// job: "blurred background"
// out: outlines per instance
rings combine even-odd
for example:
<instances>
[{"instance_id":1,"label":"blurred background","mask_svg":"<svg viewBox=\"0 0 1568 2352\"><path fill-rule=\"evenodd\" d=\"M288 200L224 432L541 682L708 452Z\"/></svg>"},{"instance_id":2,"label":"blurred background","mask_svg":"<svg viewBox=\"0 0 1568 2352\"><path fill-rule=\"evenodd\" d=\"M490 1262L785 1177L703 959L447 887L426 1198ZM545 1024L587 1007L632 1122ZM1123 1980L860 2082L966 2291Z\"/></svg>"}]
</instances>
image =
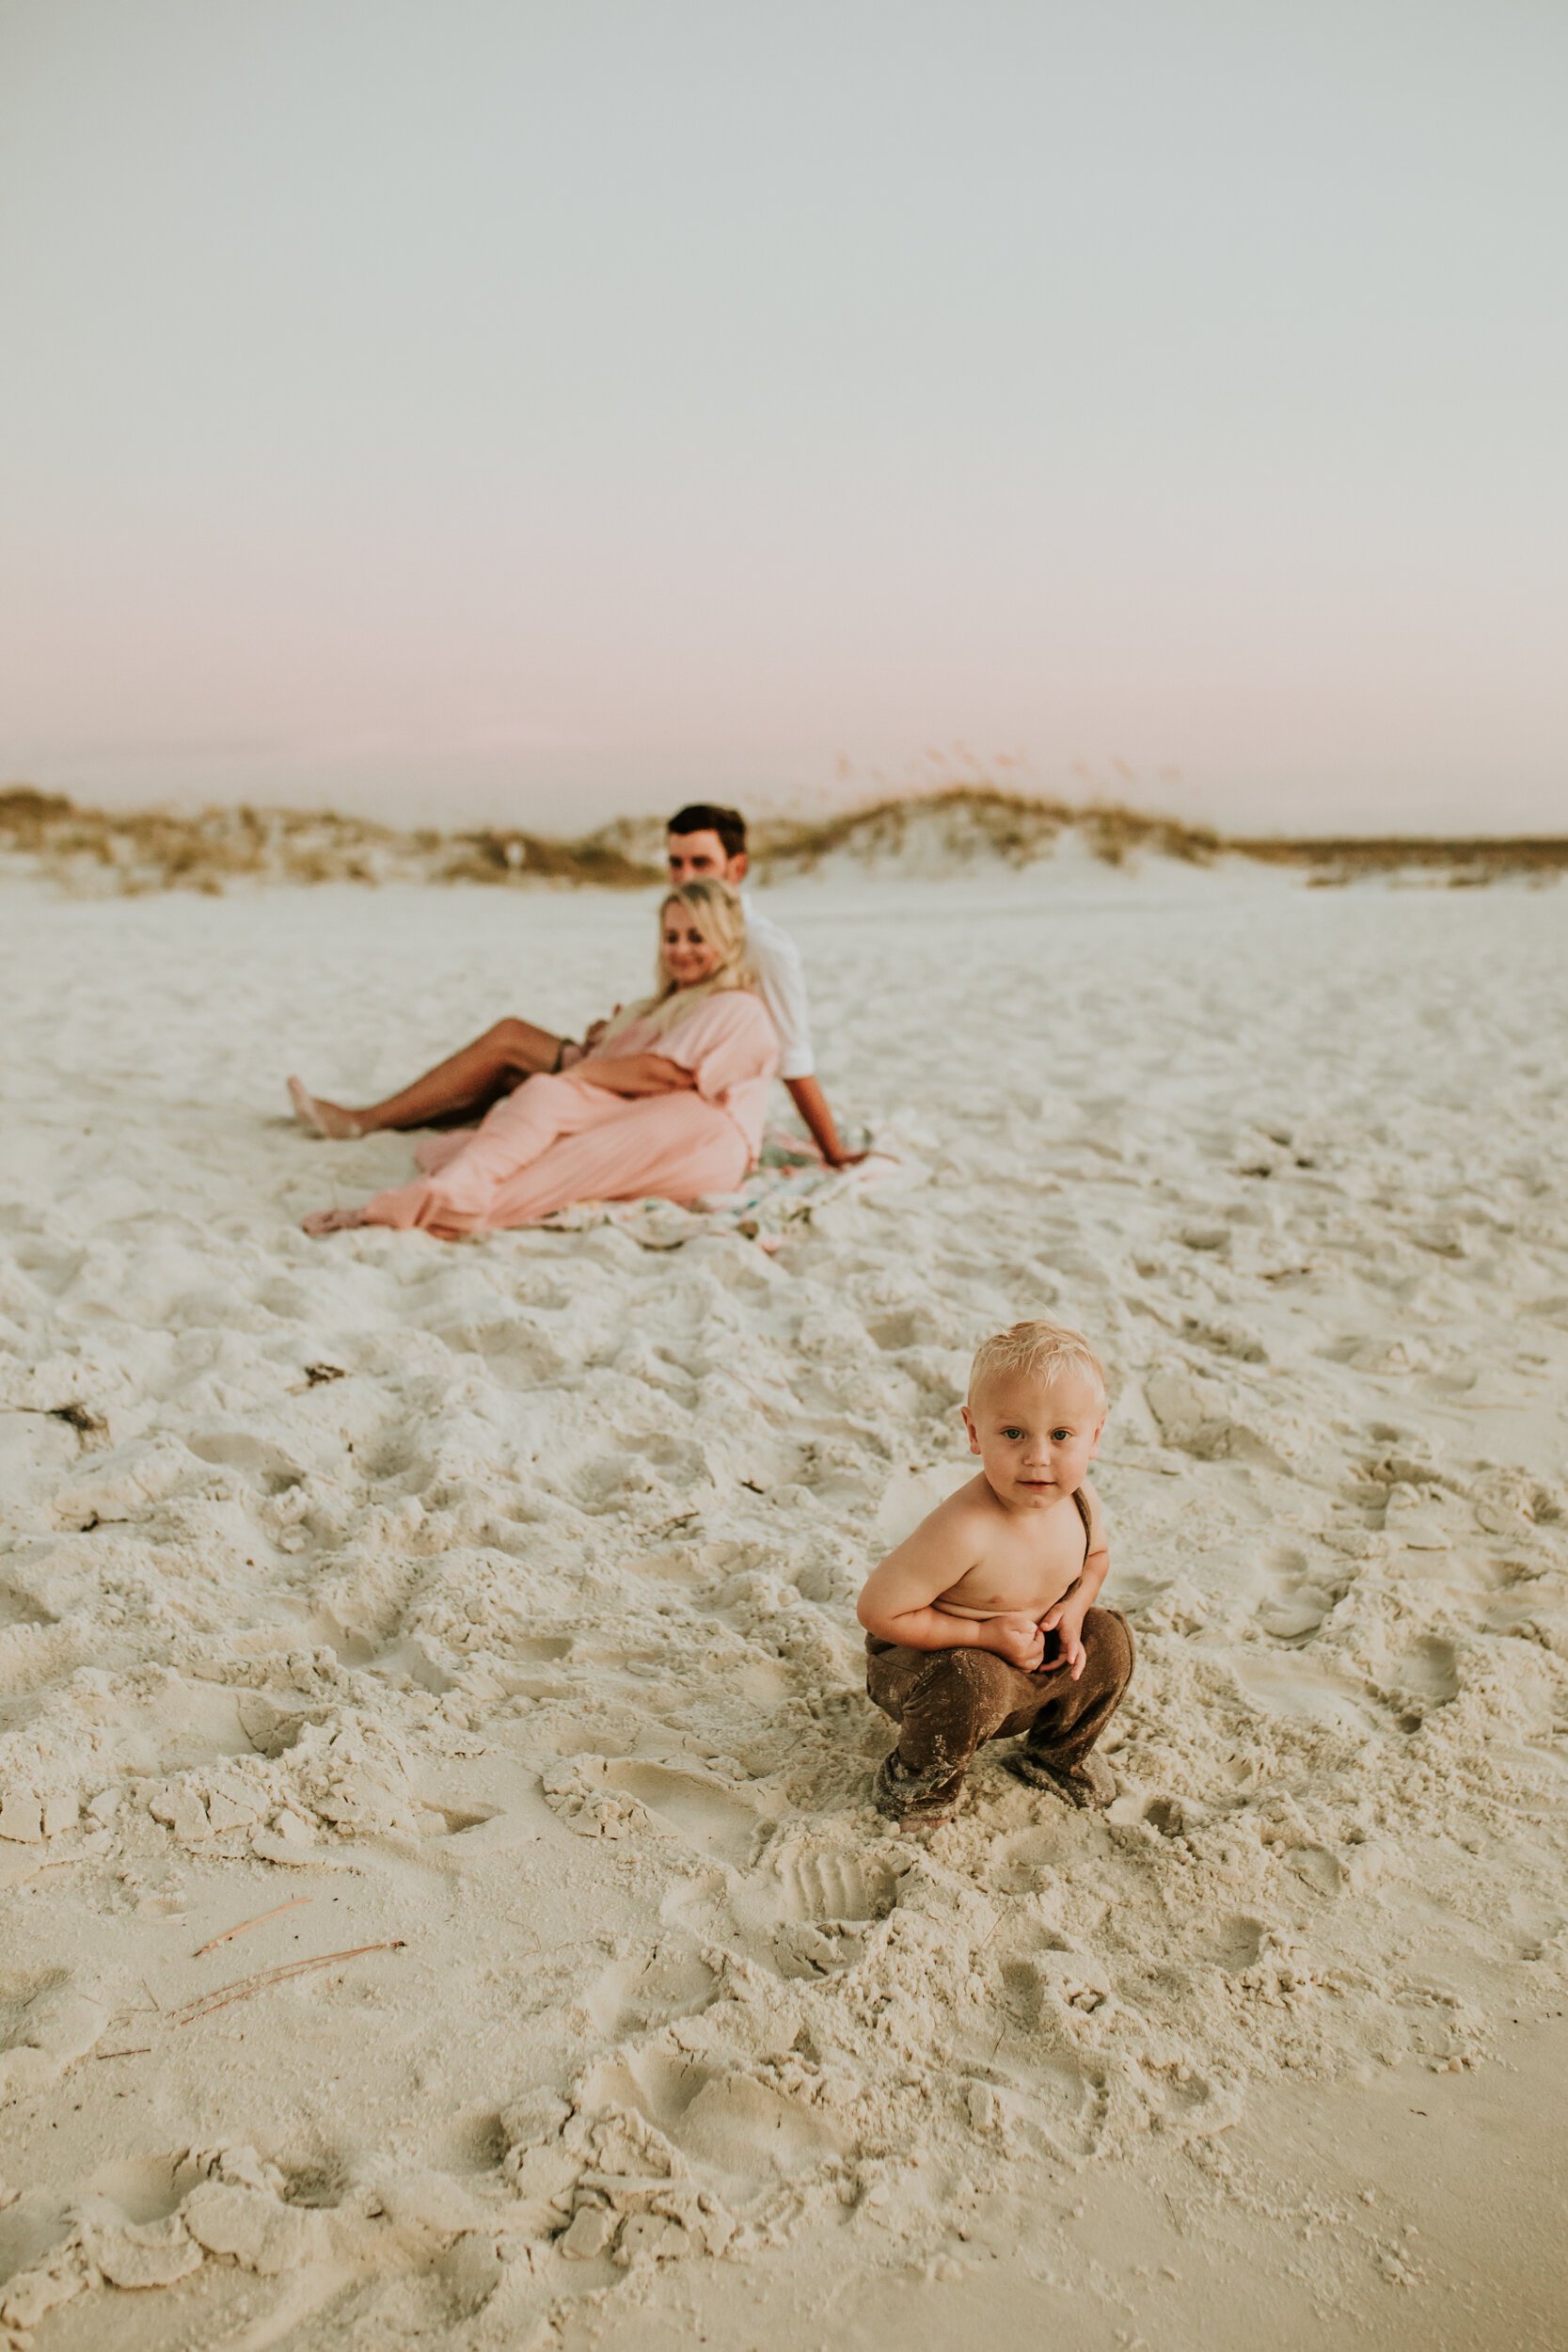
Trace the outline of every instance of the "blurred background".
<instances>
[{"instance_id":1,"label":"blurred background","mask_svg":"<svg viewBox=\"0 0 1568 2352\"><path fill-rule=\"evenodd\" d=\"M696 795L800 812L969 778L1253 829L1544 830L1568 824L1568 143L1562 136L1568 13L1551 5L1196 5L1188 0L619 5L619 0L268 0L264 7L0 0L0 775L91 800L325 803L395 821L511 822L567 831Z\"/></svg>"}]
</instances>

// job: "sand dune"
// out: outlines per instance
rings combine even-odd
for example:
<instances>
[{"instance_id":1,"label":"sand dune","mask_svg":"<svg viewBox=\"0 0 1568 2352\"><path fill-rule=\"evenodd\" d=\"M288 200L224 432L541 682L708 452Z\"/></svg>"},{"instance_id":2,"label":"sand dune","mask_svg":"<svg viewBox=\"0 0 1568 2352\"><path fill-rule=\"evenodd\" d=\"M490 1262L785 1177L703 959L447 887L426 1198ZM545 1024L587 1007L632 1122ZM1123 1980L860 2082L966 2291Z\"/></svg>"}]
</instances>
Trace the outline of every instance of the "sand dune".
<instances>
[{"instance_id":1,"label":"sand dune","mask_svg":"<svg viewBox=\"0 0 1568 2352\"><path fill-rule=\"evenodd\" d=\"M211 895L277 884L456 882L527 891L588 885L626 889L657 881L662 869L663 822L657 814L619 820L571 839L515 827L407 830L330 812L222 804L195 809L97 810L26 786L0 786L0 876L43 878L86 898L186 889ZM823 819L763 818L751 829L755 875L774 883L811 875L936 880L1087 860L1117 869L1149 861L1206 866L1235 860L1303 871L1318 885L1341 885L1359 877L1398 875L1477 887L1509 876L1546 882L1568 870L1568 836L1233 836L1175 818L1106 803L1075 805L976 783L858 803Z\"/></svg>"},{"instance_id":2,"label":"sand dune","mask_svg":"<svg viewBox=\"0 0 1568 2352\"><path fill-rule=\"evenodd\" d=\"M1495 2082L1512 2035L1563 2008L1568 1293L1560 1042L1568 1014L1557 892L1307 891L1283 874L1069 860L942 885L834 878L776 894L814 978L830 1094L921 1171L901 1188L832 1203L768 1257L732 1232L656 1253L611 1229L451 1246L372 1231L306 1242L301 1211L373 1189L406 1165L398 1140L311 1145L280 1117L285 1068L342 1093L387 1085L509 1006L570 1024L621 994L645 965L644 910L615 896L341 888L71 904L22 883L6 893L7 1115L0 1139L0 2320L45 2351L187 2345L674 2344L708 2310L720 2343L867 2342L917 2280L934 2298L896 2323L911 2344L976 2342L963 2282L1069 2297L1082 2344L1253 2341L1183 2301L1196 2265L1330 2331L1451 2285L1444 2249L1404 2235L1398 2179L1365 2202L1344 2167L1290 2214L1235 2152L1291 2126L1280 2086L1354 2101L1436 2079L1451 2154L1466 2129L1453 2076ZM975 1340L1032 1311L1077 1320L1103 1344L1117 1399L1101 1477L1141 1664L1113 1740L1120 1793L1108 1821L1072 1813L982 1762L965 1812L924 1848L892 1837L866 1800L887 1729L863 1700L852 1602L867 1565L963 1468L954 1410ZM787 2284L760 2336L734 2296Z\"/></svg>"}]
</instances>

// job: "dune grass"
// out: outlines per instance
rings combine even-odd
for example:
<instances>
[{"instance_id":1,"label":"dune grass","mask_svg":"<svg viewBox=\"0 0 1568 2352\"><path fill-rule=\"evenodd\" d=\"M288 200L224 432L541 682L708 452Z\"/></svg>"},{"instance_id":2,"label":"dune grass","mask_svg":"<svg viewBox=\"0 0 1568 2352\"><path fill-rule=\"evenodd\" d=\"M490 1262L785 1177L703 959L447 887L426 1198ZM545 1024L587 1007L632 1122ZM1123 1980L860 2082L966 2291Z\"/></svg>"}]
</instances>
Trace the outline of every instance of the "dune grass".
<instances>
[{"instance_id":1,"label":"dune grass","mask_svg":"<svg viewBox=\"0 0 1568 2352\"><path fill-rule=\"evenodd\" d=\"M555 837L515 828L404 830L337 813L243 806L113 811L80 806L65 796L18 785L0 788L0 859L87 895L187 889L217 895L233 884L404 882L643 888L660 878L657 819L623 819L577 837ZM1234 835L1113 803L1077 805L974 783L934 793L889 797L811 820L765 819L752 831L757 868L764 875L803 874L845 857L873 866L918 852L922 865L956 870L990 859L1018 868L1050 856L1067 833L1111 867L1150 853L1205 866L1226 856L1301 869L1319 887L1404 871L1474 887L1512 875L1544 880L1568 869L1568 836Z\"/></svg>"}]
</instances>

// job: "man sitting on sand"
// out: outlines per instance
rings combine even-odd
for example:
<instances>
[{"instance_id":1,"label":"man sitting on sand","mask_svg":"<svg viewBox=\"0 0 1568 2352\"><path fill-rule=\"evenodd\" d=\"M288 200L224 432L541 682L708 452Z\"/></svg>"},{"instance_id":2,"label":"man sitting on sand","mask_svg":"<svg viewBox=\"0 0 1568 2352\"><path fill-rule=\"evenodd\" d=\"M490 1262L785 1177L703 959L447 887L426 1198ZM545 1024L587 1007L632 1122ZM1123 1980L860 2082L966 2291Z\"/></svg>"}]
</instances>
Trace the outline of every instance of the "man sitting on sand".
<instances>
[{"instance_id":1,"label":"man sitting on sand","mask_svg":"<svg viewBox=\"0 0 1568 2352\"><path fill-rule=\"evenodd\" d=\"M684 807L668 821L666 850L671 888L700 880L722 882L741 891L746 916L749 962L781 1043L779 1072L800 1116L828 1166L849 1167L865 1155L846 1151L815 1073L807 997L799 950L786 933L755 908L752 894L743 887L749 866L745 818L733 809L700 803ZM581 1042L562 1038L518 1017L510 1016L400 1091L372 1104L354 1109L309 1093L296 1076L287 1082L296 1116L313 1134L334 1139L353 1139L383 1129L406 1130L476 1117L531 1076L569 1070L593 1047L605 1025L597 1023Z\"/></svg>"},{"instance_id":2,"label":"man sitting on sand","mask_svg":"<svg viewBox=\"0 0 1568 2352\"><path fill-rule=\"evenodd\" d=\"M1035 1320L985 1341L974 1358L963 1419L982 1471L940 1506L869 1576L857 1608L867 1635L867 1695L901 1727L898 1743L878 1772L874 1802L906 1831L928 1830L950 1819L959 1804L967 1768L983 1742L1022 1734L1022 1747L1006 1760L1015 1775L1081 1806L1104 1806L1116 1793L1110 1768L1092 1752L1122 1696L1133 1666L1132 1641L1124 1615L1095 1605L1110 1566L1102 1510L1086 1476L1107 1416L1103 1374L1085 1339L1065 1327Z\"/></svg>"}]
</instances>

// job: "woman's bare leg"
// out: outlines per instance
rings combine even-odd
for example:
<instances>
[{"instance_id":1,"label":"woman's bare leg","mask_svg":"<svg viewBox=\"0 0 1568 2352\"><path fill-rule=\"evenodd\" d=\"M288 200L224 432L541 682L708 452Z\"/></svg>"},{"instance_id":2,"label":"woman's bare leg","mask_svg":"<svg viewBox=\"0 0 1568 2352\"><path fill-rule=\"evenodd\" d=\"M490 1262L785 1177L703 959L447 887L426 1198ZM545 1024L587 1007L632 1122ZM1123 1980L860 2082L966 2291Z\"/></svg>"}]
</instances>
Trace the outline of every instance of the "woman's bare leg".
<instances>
[{"instance_id":1,"label":"woman's bare leg","mask_svg":"<svg viewBox=\"0 0 1568 2352\"><path fill-rule=\"evenodd\" d=\"M316 1134L344 1140L382 1130L423 1127L455 1115L484 1110L523 1078L556 1069L563 1040L523 1020L512 1017L499 1023L402 1090L368 1106L353 1108L309 1094L298 1079L289 1080L289 1089L297 1118Z\"/></svg>"}]
</instances>

